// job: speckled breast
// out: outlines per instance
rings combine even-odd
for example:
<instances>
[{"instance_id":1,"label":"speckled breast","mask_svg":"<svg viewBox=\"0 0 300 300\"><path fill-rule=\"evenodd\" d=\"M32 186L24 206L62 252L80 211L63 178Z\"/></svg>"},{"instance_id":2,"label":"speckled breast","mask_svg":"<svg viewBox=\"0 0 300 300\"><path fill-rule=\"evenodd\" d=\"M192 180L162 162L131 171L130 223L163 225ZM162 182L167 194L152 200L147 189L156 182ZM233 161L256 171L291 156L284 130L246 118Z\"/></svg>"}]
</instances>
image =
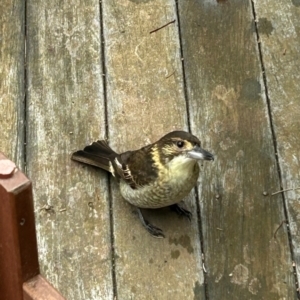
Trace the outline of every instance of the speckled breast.
<instances>
[{"instance_id":1,"label":"speckled breast","mask_svg":"<svg viewBox=\"0 0 300 300\"><path fill-rule=\"evenodd\" d=\"M161 181L155 181L149 185L140 187L137 189L133 189L127 184L123 181L120 182L120 190L123 198L133 205L142 208L159 208L169 206L176 203L180 202L183 198L189 194L191 190L196 184L199 174L199 167L197 163L192 171L184 175L179 178L173 178L172 175L164 176L165 180Z\"/></svg>"}]
</instances>

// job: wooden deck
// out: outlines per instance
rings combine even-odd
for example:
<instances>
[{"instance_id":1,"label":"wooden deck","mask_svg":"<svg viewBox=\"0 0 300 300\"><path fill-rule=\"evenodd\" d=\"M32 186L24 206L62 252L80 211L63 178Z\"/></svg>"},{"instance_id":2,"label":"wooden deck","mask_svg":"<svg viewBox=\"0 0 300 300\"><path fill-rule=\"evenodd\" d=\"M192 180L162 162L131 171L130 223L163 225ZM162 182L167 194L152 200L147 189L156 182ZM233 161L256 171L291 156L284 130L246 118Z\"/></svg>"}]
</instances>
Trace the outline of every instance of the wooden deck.
<instances>
[{"instance_id":1,"label":"wooden deck","mask_svg":"<svg viewBox=\"0 0 300 300\"><path fill-rule=\"evenodd\" d=\"M246 299L287 300L299 298L300 258L300 0L290 0L129 0L43 1L39 0L15 1L1 0L0 5L0 150L17 163L33 182L40 263L42 273L68 300L125 299L175 299L236 300ZM106 173L71 161L70 154L97 139L108 138L112 147L118 151L138 148L175 129L189 130L201 139L203 147L215 154L215 162L203 165L198 186L185 203L194 213L190 223L165 209L148 212L148 219L165 231L166 239L154 239L142 227L132 207L121 198L117 185ZM150 34L154 30L174 20L171 24Z\"/></svg>"}]
</instances>

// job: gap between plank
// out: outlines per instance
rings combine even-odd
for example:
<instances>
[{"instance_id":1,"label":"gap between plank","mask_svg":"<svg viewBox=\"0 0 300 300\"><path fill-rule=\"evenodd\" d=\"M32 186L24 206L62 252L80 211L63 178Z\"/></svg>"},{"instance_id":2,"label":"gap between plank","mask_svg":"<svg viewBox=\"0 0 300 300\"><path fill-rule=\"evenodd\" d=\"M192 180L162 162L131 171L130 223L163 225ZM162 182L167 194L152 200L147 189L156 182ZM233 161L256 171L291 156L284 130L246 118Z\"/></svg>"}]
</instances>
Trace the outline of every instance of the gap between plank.
<instances>
[{"instance_id":1,"label":"gap between plank","mask_svg":"<svg viewBox=\"0 0 300 300\"><path fill-rule=\"evenodd\" d=\"M24 5L24 24L23 22L24 30L24 80L23 87L24 91L23 106L22 119L23 117L23 138L22 142L23 142L22 148L23 154L23 164L22 168L23 168L25 174L27 174L27 126L28 128L27 119L28 121L27 114L27 90L28 86L27 69L27 1L25 0Z\"/></svg>"},{"instance_id":2,"label":"gap between plank","mask_svg":"<svg viewBox=\"0 0 300 300\"><path fill-rule=\"evenodd\" d=\"M105 136L108 141L109 139L109 134L108 115L107 92L107 81L106 72L105 49L104 27L103 16L103 2L100 0L99 3L99 8L100 28L101 58L103 82L103 90L104 106ZM117 286L115 266L115 248L114 229L113 212L111 182L111 177L109 173L107 175L108 190L109 212L110 227L111 249L111 272L113 288L113 298L114 300L118 299L117 292Z\"/></svg>"},{"instance_id":3,"label":"gap between plank","mask_svg":"<svg viewBox=\"0 0 300 300\"><path fill-rule=\"evenodd\" d=\"M191 132L190 110L190 106L187 88L187 84L185 68L185 64L183 51L183 47L181 31L181 26L178 0L175 0L177 19L178 26L179 44L181 60L182 65L183 83L184 94L186 105L187 117L188 131ZM202 264L201 265L204 281L204 288L205 300L209 300L209 297L207 283L207 275L205 270L204 269L205 264L204 245L203 232L201 214L201 210L199 198L199 195L197 187L194 188L195 192L195 196L197 213L197 222L199 234L200 243L201 251L201 260Z\"/></svg>"},{"instance_id":4,"label":"gap between plank","mask_svg":"<svg viewBox=\"0 0 300 300\"><path fill-rule=\"evenodd\" d=\"M258 22L255 8L255 4L253 0L251 0L253 18L256 36L257 42L262 73L264 86L268 112L270 126L272 135L273 145L275 153L275 158L279 177L280 189L283 190L282 172L281 172L279 160L278 155L278 148L276 135L272 118L271 103L269 96L266 76L266 72L264 62L261 43L260 38L257 21ZM295 281L296 288L297 298L300 299L299 283L297 277L296 267L294 264L295 261L291 234L289 226L289 222L287 205L287 201L284 193L282 193L282 199L284 211L285 218L287 225L287 229L289 245L291 257L293 265L293 270Z\"/></svg>"}]
</instances>

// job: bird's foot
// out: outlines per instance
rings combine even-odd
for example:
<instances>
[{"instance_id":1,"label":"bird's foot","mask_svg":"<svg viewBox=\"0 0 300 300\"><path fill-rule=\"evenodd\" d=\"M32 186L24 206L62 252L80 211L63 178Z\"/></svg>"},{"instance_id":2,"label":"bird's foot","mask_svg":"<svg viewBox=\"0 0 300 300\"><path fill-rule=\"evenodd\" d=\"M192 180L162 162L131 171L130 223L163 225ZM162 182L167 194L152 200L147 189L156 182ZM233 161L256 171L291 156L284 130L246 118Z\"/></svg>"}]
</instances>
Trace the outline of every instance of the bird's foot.
<instances>
[{"instance_id":1,"label":"bird's foot","mask_svg":"<svg viewBox=\"0 0 300 300\"><path fill-rule=\"evenodd\" d=\"M175 211L178 215L186 217L191 221L192 215L192 213L181 206L177 204L174 204L170 206L171 210Z\"/></svg>"},{"instance_id":2,"label":"bird's foot","mask_svg":"<svg viewBox=\"0 0 300 300\"><path fill-rule=\"evenodd\" d=\"M156 227L150 223L144 218L140 209L138 208L137 207L138 214L141 221L143 225L146 229L153 237L158 238L165 238L165 236L160 228Z\"/></svg>"}]
</instances>

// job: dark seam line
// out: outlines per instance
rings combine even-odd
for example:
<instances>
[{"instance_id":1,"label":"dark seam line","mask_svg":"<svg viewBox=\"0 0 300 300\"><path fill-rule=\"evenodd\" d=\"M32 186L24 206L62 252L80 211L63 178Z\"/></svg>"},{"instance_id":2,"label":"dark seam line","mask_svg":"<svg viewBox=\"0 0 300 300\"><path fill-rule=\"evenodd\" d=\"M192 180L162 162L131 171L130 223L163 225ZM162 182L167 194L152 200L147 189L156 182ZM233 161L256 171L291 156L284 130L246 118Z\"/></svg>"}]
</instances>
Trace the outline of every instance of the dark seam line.
<instances>
[{"instance_id":1,"label":"dark seam line","mask_svg":"<svg viewBox=\"0 0 300 300\"><path fill-rule=\"evenodd\" d=\"M27 75L27 1L25 1L24 4L24 25L23 23L24 29L24 75L23 90L24 88L23 109L22 115L23 121L23 137L22 141L23 143L22 147L23 153L23 169L25 174L27 174L27 130L28 126L27 121L28 121L27 110L28 107L27 98L28 80Z\"/></svg>"},{"instance_id":2,"label":"dark seam line","mask_svg":"<svg viewBox=\"0 0 300 300\"><path fill-rule=\"evenodd\" d=\"M99 12L100 22L101 30L100 28L101 46L101 55L102 59L101 61L102 65L103 79L103 91L104 103L105 117L104 115L105 121L105 136L109 141L109 134L108 115L107 92L106 64L105 57L105 44L104 31L103 12L102 1L100 0L99 3ZM113 213L113 206L112 202L113 200L111 187L111 183L110 174L107 174L107 182L109 187L108 190L109 212L110 220L110 227L111 249L111 272L113 287L113 299L118 299L117 292L117 286L115 266L115 247Z\"/></svg>"},{"instance_id":3,"label":"dark seam line","mask_svg":"<svg viewBox=\"0 0 300 300\"><path fill-rule=\"evenodd\" d=\"M190 104L188 95L187 84L184 55L182 37L181 29L181 25L178 0L175 0L176 5L176 9L178 24L179 43L181 59L182 64L183 82L184 90L184 94L186 105L187 117L188 129L191 133L190 107ZM201 267L203 271L204 284L205 300L209 300L209 297L207 283L207 276L205 271L204 270L203 265L205 265L204 245L203 232L202 224L201 219L201 208L199 199L199 195L197 187L194 188L195 192L196 203L197 215L197 221L200 241L201 251L202 251L201 256L201 262L203 263Z\"/></svg>"}]
</instances>

